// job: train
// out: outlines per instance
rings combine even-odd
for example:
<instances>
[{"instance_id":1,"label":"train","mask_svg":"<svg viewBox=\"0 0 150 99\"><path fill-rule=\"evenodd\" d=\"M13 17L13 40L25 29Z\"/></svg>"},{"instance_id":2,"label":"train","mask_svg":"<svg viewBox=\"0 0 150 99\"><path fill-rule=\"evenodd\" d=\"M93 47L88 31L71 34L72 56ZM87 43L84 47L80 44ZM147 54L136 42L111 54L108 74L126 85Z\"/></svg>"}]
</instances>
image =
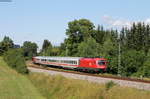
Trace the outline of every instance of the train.
<instances>
[{"instance_id":1,"label":"train","mask_svg":"<svg viewBox=\"0 0 150 99\"><path fill-rule=\"evenodd\" d=\"M106 59L104 58L92 58L76 57L59 57L43 56L36 56L32 58L32 62L35 64L37 64L49 66L59 67L63 68L67 68L81 71L94 72L102 72L106 71L107 64L106 63Z\"/></svg>"}]
</instances>

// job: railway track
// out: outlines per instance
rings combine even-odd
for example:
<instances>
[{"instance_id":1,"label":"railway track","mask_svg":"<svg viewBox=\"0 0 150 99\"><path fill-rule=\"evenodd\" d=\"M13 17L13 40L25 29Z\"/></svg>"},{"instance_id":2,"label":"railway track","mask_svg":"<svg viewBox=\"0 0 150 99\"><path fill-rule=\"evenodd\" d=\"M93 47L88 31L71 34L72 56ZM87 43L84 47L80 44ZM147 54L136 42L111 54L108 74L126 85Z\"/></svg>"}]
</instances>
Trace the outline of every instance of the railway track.
<instances>
[{"instance_id":1,"label":"railway track","mask_svg":"<svg viewBox=\"0 0 150 99\"><path fill-rule=\"evenodd\" d=\"M33 64L31 62L27 64L27 66L37 68L48 70L58 71L59 72L72 73L76 74L85 75L97 77L109 78L113 79L124 80L137 82L148 83L150 84L150 81L149 80L145 80L132 78L125 77L111 76L100 74L95 74L87 73L83 72L73 71L62 69L55 68L42 66L37 65Z\"/></svg>"},{"instance_id":2,"label":"railway track","mask_svg":"<svg viewBox=\"0 0 150 99\"><path fill-rule=\"evenodd\" d=\"M92 82L105 83L109 81L112 81L122 86L134 87L135 88L146 90L150 90L150 81L146 80L136 79L124 77L112 76L105 75L101 74L92 74L81 72L67 70L55 68L48 67L42 66L37 65L33 64L30 62L31 63L27 63L28 69L34 72L47 72L51 74L51 73L56 74L53 72L57 72L57 74L60 74L67 77L70 77L71 74L71 78L75 78L79 79L77 78L81 79L80 78L84 80L87 80Z\"/></svg>"}]
</instances>

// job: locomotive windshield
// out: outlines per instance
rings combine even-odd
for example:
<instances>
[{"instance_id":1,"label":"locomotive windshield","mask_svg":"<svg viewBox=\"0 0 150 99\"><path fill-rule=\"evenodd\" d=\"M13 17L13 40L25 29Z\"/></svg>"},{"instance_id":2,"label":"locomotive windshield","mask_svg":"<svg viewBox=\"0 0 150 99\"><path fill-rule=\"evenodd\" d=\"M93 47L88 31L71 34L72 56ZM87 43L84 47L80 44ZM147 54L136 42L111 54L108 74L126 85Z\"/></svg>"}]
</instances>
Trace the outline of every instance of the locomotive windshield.
<instances>
[{"instance_id":1,"label":"locomotive windshield","mask_svg":"<svg viewBox=\"0 0 150 99\"><path fill-rule=\"evenodd\" d=\"M98 63L98 65L105 65L105 61L103 60L99 60Z\"/></svg>"}]
</instances>

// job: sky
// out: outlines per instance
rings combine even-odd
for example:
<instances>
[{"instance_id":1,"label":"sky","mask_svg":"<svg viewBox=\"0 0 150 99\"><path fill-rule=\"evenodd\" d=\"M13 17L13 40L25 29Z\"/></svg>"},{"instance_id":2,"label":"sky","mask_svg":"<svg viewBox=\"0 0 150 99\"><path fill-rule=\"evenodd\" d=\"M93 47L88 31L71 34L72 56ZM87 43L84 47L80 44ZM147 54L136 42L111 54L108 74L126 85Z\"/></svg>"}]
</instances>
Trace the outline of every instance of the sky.
<instances>
[{"instance_id":1,"label":"sky","mask_svg":"<svg viewBox=\"0 0 150 99\"><path fill-rule=\"evenodd\" d=\"M19 44L22 45L24 41L30 41L34 42L38 44L39 48L41 48L44 39L48 39L54 45L59 45L66 37L65 32L67 28L67 23L76 19L80 19L82 18L89 19L96 26L99 24L104 26L107 29L111 28L118 29L124 26L130 27L133 22L137 22L141 21L146 23L150 23L150 11L149 13L150 8L149 3L150 5L150 0L0 0L0 41L5 37L3 36L8 36L13 40L15 44ZM3 2L5 1L12 1L10 2Z\"/></svg>"}]
</instances>

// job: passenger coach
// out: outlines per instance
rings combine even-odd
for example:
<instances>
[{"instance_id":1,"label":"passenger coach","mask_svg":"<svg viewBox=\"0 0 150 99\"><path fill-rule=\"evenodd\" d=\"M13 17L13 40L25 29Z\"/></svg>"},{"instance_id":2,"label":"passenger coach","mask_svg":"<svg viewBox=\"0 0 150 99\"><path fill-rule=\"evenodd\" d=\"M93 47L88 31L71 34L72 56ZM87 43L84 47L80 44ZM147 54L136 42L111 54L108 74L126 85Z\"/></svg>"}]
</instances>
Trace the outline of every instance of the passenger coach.
<instances>
[{"instance_id":1,"label":"passenger coach","mask_svg":"<svg viewBox=\"0 0 150 99\"><path fill-rule=\"evenodd\" d=\"M78 70L91 71L97 71L95 72L104 71L106 68L106 59L104 58L91 58L75 57L49 57L41 56L37 56L32 58L33 63L44 65L49 65L61 67L65 68L69 68Z\"/></svg>"}]
</instances>

